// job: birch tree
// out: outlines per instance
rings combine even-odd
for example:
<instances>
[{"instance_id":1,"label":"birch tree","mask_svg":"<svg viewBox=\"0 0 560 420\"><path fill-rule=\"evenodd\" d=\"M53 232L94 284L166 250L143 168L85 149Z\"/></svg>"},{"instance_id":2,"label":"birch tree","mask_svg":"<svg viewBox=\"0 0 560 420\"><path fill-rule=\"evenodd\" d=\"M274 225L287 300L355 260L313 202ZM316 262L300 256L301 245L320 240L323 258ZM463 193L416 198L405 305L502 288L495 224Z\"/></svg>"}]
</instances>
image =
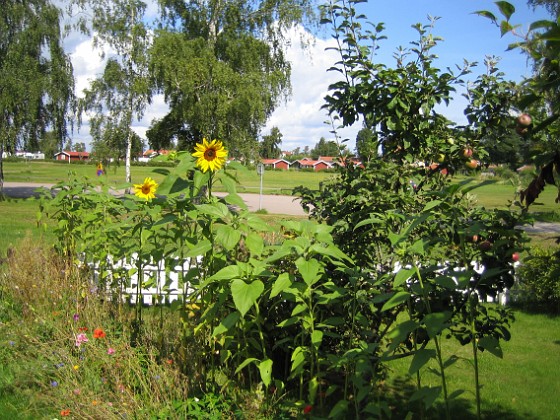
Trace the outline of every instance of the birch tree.
<instances>
[{"instance_id":1,"label":"birch tree","mask_svg":"<svg viewBox=\"0 0 560 420\"><path fill-rule=\"evenodd\" d=\"M83 9L91 11L91 19L89 23L93 32L94 47L108 47L110 56L102 75L92 82L81 102L81 112L94 112L92 135L102 134L104 127L117 127L126 134L125 143L125 164L126 182L131 183L131 159L134 134L131 128L134 119L141 120L147 106L151 100L147 53L151 37L144 19L146 3L139 0L75 0L74 4ZM102 138L93 138L98 142Z\"/></svg>"},{"instance_id":2,"label":"birch tree","mask_svg":"<svg viewBox=\"0 0 560 420\"><path fill-rule=\"evenodd\" d=\"M31 0L27 1L3 0L1 4L0 27L0 195L2 194L4 181L2 157L5 151L13 153L17 147L22 146L30 151L37 151L40 138L45 136L48 130L50 135L54 135L59 145L63 144L68 135L67 127L71 124L71 119L74 100L74 81L71 63L62 46L61 11L49 0Z\"/></svg>"}]
</instances>

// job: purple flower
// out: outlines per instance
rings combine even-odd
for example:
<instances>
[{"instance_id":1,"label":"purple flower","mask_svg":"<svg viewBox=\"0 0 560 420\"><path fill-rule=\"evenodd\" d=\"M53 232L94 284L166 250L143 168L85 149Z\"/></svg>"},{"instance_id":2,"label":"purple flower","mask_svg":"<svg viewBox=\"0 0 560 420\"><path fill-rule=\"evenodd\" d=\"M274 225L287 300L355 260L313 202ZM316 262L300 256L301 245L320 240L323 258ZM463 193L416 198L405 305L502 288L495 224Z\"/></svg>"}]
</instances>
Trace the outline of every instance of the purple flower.
<instances>
[{"instance_id":1,"label":"purple flower","mask_svg":"<svg viewBox=\"0 0 560 420\"><path fill-rule=\"evenodd\" d=\"M10 340L8 343L10 346L14 346L15 344L15 342Z\"/></svg>"},{"instance_id":2,"label":"purple flower","mask_svg":"<svg viewBox=\"0 0 560 420\"><path fill-rule=\"evenodd\" d=\"M79 319L79 314L75 313L73 316L73 319L76 323Z\"/></svg>"},{"instance_id":3,"label":"purple flower","mask_svg":"<svg viewBox=\"0 0 560 420\"><path fill-rule=\"evenodd\" d=\"M52 387L56 387L58 386L58 382L53 380L54 381L50 381L52 382L50 383Z\"/></svg>"}]
</instances>

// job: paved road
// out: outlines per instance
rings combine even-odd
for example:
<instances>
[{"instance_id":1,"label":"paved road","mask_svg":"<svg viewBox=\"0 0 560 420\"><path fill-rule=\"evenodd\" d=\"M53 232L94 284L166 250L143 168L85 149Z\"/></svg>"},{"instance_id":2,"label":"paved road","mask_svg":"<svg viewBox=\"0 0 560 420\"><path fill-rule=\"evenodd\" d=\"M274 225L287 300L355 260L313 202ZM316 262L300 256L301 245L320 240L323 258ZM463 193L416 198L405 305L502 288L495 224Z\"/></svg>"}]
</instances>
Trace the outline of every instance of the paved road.
<instances>
[{"instance_id":1,"label":"paved road","mask_svg":"<svg viewBox=\"0 0 560 420\"><path fill-rule=\"evenodd\" d=\"M251 211L256 211L260 209L264 209L270 214L280 214L302 216L306 215L301 206L298 199L292 196L278 195L262 195L262 199L259 194L239 193ZM4 182L4 192L7 196L15 198L28 198L35 194L37 189L42 187L49 188L54 184L27 183L9 182Z\"/></svg>"},{"instance_id":2,"label":"paved road","mask_svg":"<svg viewBox=\"0 0 560 420\"><path fill-rule=\"evenodd\" d=\"M262 195L262 202L260 194L239 193L251 211L256 211L260 208L264 209L270 214L278 214L302 216L306 215L301 206L298 199L292 196L280 195ZM26 183L5 182L4 185L4 191L7 196L17 198L24 198L31 197L39 187L44 187L49 188L54 184ZM534 226L525 226L524 228L528 233L545 234L556 234L560 235L560 223L535 222Z\"/></svg>"}]
</instances>

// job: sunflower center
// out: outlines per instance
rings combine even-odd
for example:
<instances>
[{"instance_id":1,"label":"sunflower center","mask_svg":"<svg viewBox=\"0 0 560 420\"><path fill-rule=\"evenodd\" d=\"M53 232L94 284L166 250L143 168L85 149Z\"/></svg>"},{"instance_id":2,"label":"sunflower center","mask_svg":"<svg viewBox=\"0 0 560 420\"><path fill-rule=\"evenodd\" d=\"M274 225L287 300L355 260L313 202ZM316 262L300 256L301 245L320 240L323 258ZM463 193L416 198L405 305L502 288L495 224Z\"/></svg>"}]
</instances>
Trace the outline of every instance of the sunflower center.
<instances>
[{"instance_id":1,"label":"sunflower center","mask_svg":"<svg viewBox=\"0 0 560 420\"><path fill-rule=\"evenodd\" d=\"M144 184L142 187L142 193L146 195L148 195L150 193L151 189L149 185Z\"/></svg>"},{"instance_id":2,"label":"sunflower center","mask_svg":"<svg viewBox=\"0 0 560 420\"><path fill-rule=\"evenodd\" d=\"M216 157L216 150L211 148L209 148L204 152L204 156L205 160L210 161L214 160Z\"/></svg>"}]
</instances>

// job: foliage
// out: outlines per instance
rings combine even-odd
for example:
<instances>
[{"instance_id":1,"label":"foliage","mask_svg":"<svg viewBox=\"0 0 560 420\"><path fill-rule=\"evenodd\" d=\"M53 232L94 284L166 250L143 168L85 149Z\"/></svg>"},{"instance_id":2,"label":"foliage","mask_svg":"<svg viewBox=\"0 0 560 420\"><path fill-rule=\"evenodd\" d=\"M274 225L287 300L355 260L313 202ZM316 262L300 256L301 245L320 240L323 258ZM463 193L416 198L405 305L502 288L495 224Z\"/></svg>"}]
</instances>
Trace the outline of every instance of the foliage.
<instances>
[{"instance_id":1,"label":"foliage","mask_svg":"<svg viewBox=\"0 0 560 420\"><path fill-rule=\"evenodd\" d=\"M310 150L310 154L313 159L317 159L321 156L337 157L341 155L345 149L345 145L339 145L336 141L332 140L328 141L322 136L317 144Z\"/></svg>"},{"instance_id":2,"label":"foliage","mask_svg":"<svg viewBox=\"0 0 560 420\"><path fill-rule=\"evenodd\" d=\"M198 138L222 138L232 157L249 160L257 158L259 132L279 101L290 93L290 66L284 54L286 30L294 24L305 22L313 16L312 4L308 1L296 2L289 0L274 2L244 1L199 2L186 4L182 1L172 0L161 0L162 16L162 28L156 33L151 51L151 67L159 90L163 92L170 109L169 114L153 126L151 136L158 144L169 145L173 139L190 142L182 145L181 150L191 149Z\"/></svg>"},{"instance_id":3,"label":"foliage","mask_svg":"<svg viewBox=\"0 0 560 420\"><path fill-rule=\"evenodd\" d=\"M371 129L367 128L362 128L358 133L356 139L356 150L359 157L363 162L368 162L377 156L376 146L378 143L375 139L374 134Z\"/></svg>"},{"instance_id":4,"label":"foliage","mask_svg":"<svg viewBox=\"0 0 560 420\"><path fill-rule=\"evenodd\" d=\"M138 150L139 140L131 129L133 118L140 120L151 97L151 84L148 68L147 52L150 40L144 18L146 3L138 0L106 0L102 1L72 0L70 4L75 4L82 9L92 8L91 29L95 32L94 45L107 45L115 50L116 56L108 59L102 76L91 82L90 88L85 90L85 97L80 100L80 112L94 111L95 115L91 120L91 134L99 150L102 144L111 150L124 151L126 172L125 181L131 183L130 168L134 143Z\"/></svg>"},{"instance_id":5,"label":"foliage","mask_svg":"<svg viewBox=\"0 0 560 420\"><path fill-rule=\"evenodd\" d=\"M419 399L426 410L442 392L448 418L450 399L444 370L453 360L442 357L441 336L446 333L472 346L477 414L481 416L478 353L484 350L501 357L500 340L509 340L510 315L505 310L491 315L479 304L479 297L494 296L514 285L512 253L523 246L523 234L513 228L524 221L523 211L514 209L490 211L474 205L469 195L472 187L452 182L448 176L465 163L471 164L473 156L481 160L488 156L481 141L486 137L500 137L509 123L508 113L512 105L506 100L512 85L501 81L490 62L487 75L479 78L469 89L470 106L465 110L470 125L449 129L450 122L435 112L434 107L439 103L449 101L451 92L471 66L467 62L458 76L438 70L434 63L436 56L430 51L440 40L432 34L434 20L428 25L414 25L420 35L410 50L400 49L396 55L396 68L372 62L383 25L370 25L375 31L362 31L361 16L356 15L352 2L329 3L323 10L324 22L331 25L341 59L334 68L345 77L331 85L325 108L346 126L361 118L383 153L360 168L347 161L337 180L323 183L318 190L296 189L312 218L333 227L334 243L351 258L372 283L361 283L357 288L370 304L358 307L359 313L370 322L367 327L358 329L357 336L367 343L382 343L386 337L393 340L385 350L378 344L369 359L412 356L409 373L417 376L417 389L411 399ZM430 358L437 362L441 385L428 387L422 383L421 369ZM384 406L371 407L354 404L353 413L382 413ZM360 335L366 331L389 331L388 337ZM400 313L406 313L409 320L393 324ZM434 350L424 349L429 340L434 343ZM383 372L371 369L379 381Z\"/></svg>"},{"instance_id":6,"label":"foliage","mask_svg":"<svg viewBox=\"0 0 560 420\"><path fill-rule=\"evenodd\" d=\"M273 126L269 135L263 135L261 144L260 145L260 156L263 158L267 158L274 159L279 158L281 154L281 150L280 146L282 141L282 134L278 128Z\"/></svg>"},{"instance_id":7,"label":"foliage","mask_svg":"<svg viewBox=\"0 0 560 420\"><path fill-rule=\"evenodd\" d=\"M74 102L74 82L70 60L63 50L59 8L49 0L35 0L30 2L7 1L2 4L2 19L0 23L0 125L3 129L0 133L0 195L4 178L2 167L2 155L5 150L12 153L22 144L29 151L39 150L39 140L47 130L51 131L60 146L68 136L67 127Z\"/></svg>"},{"instance_id":8,"label":"foliage","mask_svg":"<svg viewBox=\"0 0 560 420\"><path fill-rule=\"evenodd\" d=\"M501 20L491 11L483 10L476 13L487 18L499 27L502 36L510 32L521 40L512 44L509 49L518 48L525 52L533 62L534 73L531 78L526 80L523 95L518 101L518 109L534 113L532 120L526 128L520 133L525 139L531 139L534 143L540 136L544 141L540 149L535 150L538 154L535 158L536 164L542 168L540 172L522 194L522 200L528 206L532 204L547 184L557 185L552 174L554 169L558 164L558 155L560 151L556 140L559 128L560 109L556 100L560 88L559 67L560 43L557 36L560 30L558 20L540 20L532 23L525 34L520 33L520 25L510 23L515 13L515 7L507 1L495 2L501 16ZM528 2L533 5L544 4L550 12L558 12L553 4L547 1Z\"/></svg>"},{"instance_id":9,"label":"foliage","mask_svg":"<svg viewBox=\"0 0 560 420\"><path fill-rule=\"evenodd\" d=\"M534 308L554 313L560 312L560 261L558 257L558 249L552 248L545 248L533 247L528 258L524 258L523 263L518 270L519 281L514 289L516 302L526 308Z\"/></svg>"}]
</instances>

